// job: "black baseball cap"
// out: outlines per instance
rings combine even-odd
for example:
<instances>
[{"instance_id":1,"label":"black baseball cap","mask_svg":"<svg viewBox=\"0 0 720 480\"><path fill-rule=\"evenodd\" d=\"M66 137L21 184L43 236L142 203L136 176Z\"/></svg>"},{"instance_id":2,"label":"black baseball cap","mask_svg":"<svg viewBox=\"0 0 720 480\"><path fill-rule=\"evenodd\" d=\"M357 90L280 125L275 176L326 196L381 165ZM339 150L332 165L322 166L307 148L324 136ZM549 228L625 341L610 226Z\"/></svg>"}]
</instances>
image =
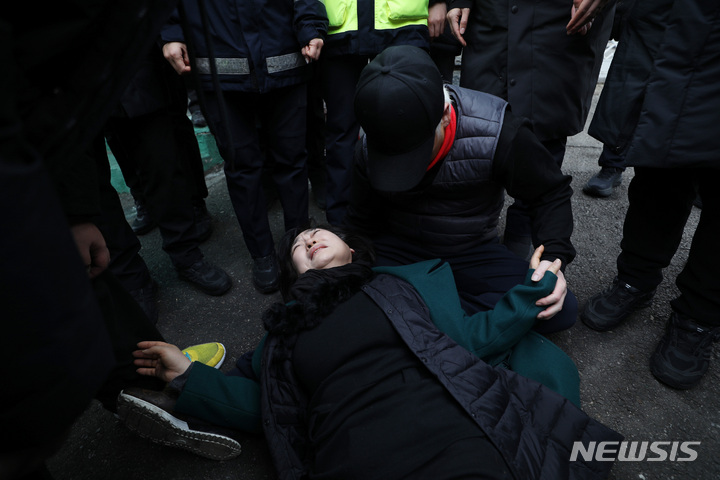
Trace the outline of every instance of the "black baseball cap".
<instances>
[{"instance_id":1,"label":"black baseball cap","mask_svg":"<svg viewBox=\"0 0 720 480\"><path fill-rule=\"evenodd\" d=\"M384 50L362 70L357 86L354 103L356 116L366 135L368 158L368 175L373 188L384 191L406 191L420 183L431 160L436 127L440 123L444 108L443 81L438 69L427 52L420 48L411 46L393 46Z\"/></svg>"}]
</instances>

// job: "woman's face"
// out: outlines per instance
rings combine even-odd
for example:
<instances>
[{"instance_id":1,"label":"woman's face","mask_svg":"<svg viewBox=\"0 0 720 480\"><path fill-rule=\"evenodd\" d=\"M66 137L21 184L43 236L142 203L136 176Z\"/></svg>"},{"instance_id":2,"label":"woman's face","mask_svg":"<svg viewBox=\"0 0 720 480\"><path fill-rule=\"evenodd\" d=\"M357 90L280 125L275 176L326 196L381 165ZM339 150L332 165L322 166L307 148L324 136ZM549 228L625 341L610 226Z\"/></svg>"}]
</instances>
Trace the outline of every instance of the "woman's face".
<instances>
[{"instance_id":1,"label":"woman's face","mask_svg":"<svg viewBox=\"0 0 720 480\"><path fill-rule=\"evenodd\" d=\"M321 229L311 229L302 232L296 237L291 249L291 255L294 267L298 274L302 274L311 269L326 269L345 265L352 262L352 254L355 252L346 243L335 234L327 230Z\"/></svg>"}]
</instances>

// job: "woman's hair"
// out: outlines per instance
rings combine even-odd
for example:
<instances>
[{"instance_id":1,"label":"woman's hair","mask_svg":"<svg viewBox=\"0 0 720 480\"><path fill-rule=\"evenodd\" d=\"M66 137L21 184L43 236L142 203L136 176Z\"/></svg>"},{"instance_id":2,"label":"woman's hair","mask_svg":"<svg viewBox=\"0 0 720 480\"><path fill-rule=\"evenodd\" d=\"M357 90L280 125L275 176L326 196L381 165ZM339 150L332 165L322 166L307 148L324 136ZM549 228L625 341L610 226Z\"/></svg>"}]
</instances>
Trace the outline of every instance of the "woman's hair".
<instances>
[{"instance_id":1,"label":"woman's hair","mask_svg":"<svg viewBox=\"0 0 720 480\"><path fill-rule=\"evenodd\" d=\"M375 253L374 248L370 240L363 236L349 231L343 228L325 224L315 225L309 223L306 227L297 227L287 231L280 240L277 247L277 252L279 267L279 283L280 291L285 301L289 300L289 293L291 288L299 276L293 264L292 253L292 246L297 236L304 231L311 229L322 229L333 233L346 243L354 252L352 255L352 262L361 261L373 266L375 259Z\"/></svg>"}]
</instances>

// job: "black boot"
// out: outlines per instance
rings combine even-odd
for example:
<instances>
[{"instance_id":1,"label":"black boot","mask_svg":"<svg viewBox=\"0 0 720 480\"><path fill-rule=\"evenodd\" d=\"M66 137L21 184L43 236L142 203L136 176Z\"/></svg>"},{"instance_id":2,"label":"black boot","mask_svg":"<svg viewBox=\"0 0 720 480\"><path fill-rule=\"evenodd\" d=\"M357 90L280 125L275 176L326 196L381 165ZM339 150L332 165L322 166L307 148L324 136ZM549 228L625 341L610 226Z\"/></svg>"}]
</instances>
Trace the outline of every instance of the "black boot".
<instances>
[{"instance_id":1,"label":"black boot","mask_svg":"<svg viewBox=\"0 0 720 480\"><path fill-rule=\"evenodd\" d=\"M136 217L130 226L136 235L144 235L153 230L156 226L156 222L151 216L144 202L135 200L136 212Z\"/></svg>"},{"instance_id":2,"label":"black boot","mask_svg":"<svg viewBox=\"0 0 720 480\"><path fill-rule=\"evenodd\" d=\"M623 170L615 167L602 167L601 170L588 181L583 188L583 192L590 196L599 197L607 197L611 195L616 187L622 183L622 176Z\"/></svg>"},{"instance_id":3,"label":"black boot","mask_svg":"<svg viewBox=\"0 0 720 480\"><path fill-rule=\"evenodd\" d=\"M622 323L629 315L639 309L647 307L651 304L655 291L643 292L623 282L616 277L611 287L594 296L587 302L580 315L583 322L592 329L599 331L605 331L610 330Z\"/></svg>"}]
</instances>

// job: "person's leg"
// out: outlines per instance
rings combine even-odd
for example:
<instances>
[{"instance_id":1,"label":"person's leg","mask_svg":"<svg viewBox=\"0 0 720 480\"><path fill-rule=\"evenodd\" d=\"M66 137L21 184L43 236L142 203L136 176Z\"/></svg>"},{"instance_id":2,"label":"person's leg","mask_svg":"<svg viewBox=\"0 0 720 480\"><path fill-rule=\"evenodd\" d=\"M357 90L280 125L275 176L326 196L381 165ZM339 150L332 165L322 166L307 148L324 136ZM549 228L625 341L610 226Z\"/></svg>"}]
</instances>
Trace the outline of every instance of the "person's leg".
<instances>
[{"instance_id":1,"label":"person's leg","mask_svg":"<svg viewBox=\"0 0 720 480\"><path fill-rule=\"evenodd\" d=\"M313 197L318 207L323 210L326 208L326 178L325 139L326 134L325 123L325 109L321 86L319 64L312 64L313 75L308 83L307 108L306 145L308 155L308 175L312 190Z\"/></svg>"},{"instance_id":2,"label":"person's leg","mask_svg":"<svg viewBox=\"0 0 720 480\"><path fill-rule=\"evenodd\" d=\"M611 195L615 188L621 184L622 180L622 174L626 167L624 152L619 152L614 149L604 145L598 161L601 170L587 181L583 188L583 192L591 196L604 197Z\"/></svg>"},{"instance_id":3,"label":"person's leg","mask_svg":"<svg viewBox=\"0 0 720 480\"><path fill-rule=\"evenodd\" d=\"M89 150L87 154L92 156L96 165L100 199L101 215L96 224L102 233L110 252L111 261L108 269L115 276L141 307L149 319L155 324L158 320L158 311L156 301L157 285L152 278L149 269L139 253L141 245L136 235L125 218L124 211L117 192L110 183L110 169L103 136L99 136Z\"/></svg>"},{"instance_id":4,"label":"person's leg","mask_svg":"<svg viewBox=\"0 0 720 480\"><path fill-rule=\"evenodd\" d=\"M243 234L244 241L252 258L265 257L273 252L273 242L261 186L261 178L263 163L263 156L260 148L256 120L256 112L264 106L260 103L259 95L234 92L223 92L228 119L221 117L219 98L212 92L206 92L207 106L207 119L217 142L219 150L224 160L224 167L230 198ZM227 129L231 132L232 138L227 137ZM225 121L230 122L226 127Z\"/></svg>"},{"instance_id":5,"label":"person's leg","mask_svg":"<svg viewBox=\"0 0 720 480\"><path fill-rule=\"evenodd\" d=\"M262 120L268 135L268 155L272 156L273 164L272 176L284 211L284 226L286 231L308 223L308 182L306 136L306 115L307 87L305 83L280 89L264 95Z\"/></svg>"},{"instance_id":6,"label":"person's leg","mask_svg":"<svg viewBox=\"0 0 720 480\"><path fill-rule=\"evenodd\" d=\"M149 212L158 224L163 241L163 248L170 257L174 266L179 269L187 267L203 258L194 224L194 213L190 195L192 182L188 164L184 162L171 109L163 109L153 113L133 118L113 119L108 123L108 142L120 164L128 157L133 159L145 188L144 194Z\"/></svg>"},{"instance_id":7,"label":"person's leg","mask_svg":"<svg viewBox=\"0 0 720 480\"><path fill-rule=\"evenodd\" d=\"M673 309L686 316L713 327L720 326L720 278L717 274L720 269L720 256L717 252L718 234L720 230L720 195L716 187L720 177L720 171L713 169L698 169L696 176L700 195L703 199L703 208L700 214L700 220L693 236L687 263L676 279L677 286L680 291L680 296L671 302Z\"/></svg>"},{"instance_id":8,"label":"person's leg","mask_svg":"<svg viewBox=\"0 0 720 480\"><path fill-rule=\"evenodd\" d=\"M138 235L144 235L150 232L156 227L156 223L147 208L147 202L144 195L144 187L140 178L133 158L128 156L118 159L116 155L117 163L122 173L125 184L129 189L135 203L136 216L131 225L133 232Z\"/></svg>"},{"instance_id":9,"label":"person's leg","mask_svg":"<svg viewBox=\"0 0 720 480\"><path fill-rule=\"evenodd\" d=\"M669 265L680 243L695 195L695 188L693 178L690 172L684 169L668 169L635 167L635 175L628 189L629 205L623 228L623 238L621 242L621 252L617 259L618 279L642 291L652 291L663 281L662 270Z\"/></svg>"},{"instance_id":10,"label":"person's leg","mask_svg":"<svg viewBox=\"0 0 720 480\"><path fill-rule=\"evenodd\" d=\"M122 205L116 190L112 186L110 182L110 168L103 137L99 136L86 153L93 158L96 168L99 187L101 215L96 224L102 233L110 252L111 262L109 268L128 291L143 288L151 282L150 274L146 264L139 254L141 245L137 237L126 221Z\"/></svg>"},{"instance_id":11,"label":"person's leg","mask_svg":"<svg viewBox=\"0 0 720 480\"><path fill-rule=\"evenodd\" d=\"M242 231L246 246L254 262L253 271L253 282L256 288L263 293L271 293L277 290L278 283L274 244L267 213L266 201L262 186L263 167L265 160L260 143L256 113L267 107L262 103L260 94L236 92L223 92L225 101L226 119L222 113L219 97L212 92L206 92L207 114L206 118L215 137L221 154L224 160L224 168L230 199ZM304 150L304 131L302 142Z\"/></svg>"},{"instance_id":12,"label":"person's leg","mask_svg":"<svg viewBox=\"0 0 720 480\"><path fill-rule=\"evenodd\" d=\"M324 97L327 110L326 137L326 164L327 168L326 217L330 224L341 225L348 205L355 145L358 139L359 127L354 112L354 95L355 87L361 71L367 63L367 57L357 56L327 57L321 60L321 73Z\"/></svg>"},{"instance_id":13,"label":"person's leg","mask_svg":"<svg viewBox=\"0 0 720 480\"><path fill-rule=\"evenodd\" d=\"M624 223L620 254L617 260L618 276L610 287L590 298L580 314L583 322L591 328L601 331L609 330L620 324L632 313L651 304L656 287L663 281L662 270L669 265L680 243L695 194L693 178L687 170L636 167L634 177L628 188L629 206Z\"/></svg>"},{"instance_id":14,"label":"person's leg","mask_svg":"<svg viewBox=\"0 0 720 480\"><path fill-rule=\"evenodd\" d=\"M195 227L199 241L205 241L210 235L212 231L212 221L206 207L205 200L209 194L206 183L204 166L193 124L178 105L174 105L171 116L174 124L178 156L177 161L181 163L183 171L187 176L190 198L193 206Z\"/></svg>"},{"instance_id":15,"label":"person's leg","mask_svg":"<svg viewBox=\"0 0 720 480\"><path fill-rule=\"evenodd\" d=\"M720 198L716 186L720 176L719 171L715 169L697 169L692 172L704 204L698 225L694 233L687 262L675 281L681 294L671 301L672 312L668 320L665 332L657 346L650 360L650 370L656 378L669 386L682 389L691 388L698 384L707 371L712 355L713 343L720 340L720 281L716 274L720 266L720 257L717 253L717 233L720 229Z\"/></svg>"}]
</instances>

